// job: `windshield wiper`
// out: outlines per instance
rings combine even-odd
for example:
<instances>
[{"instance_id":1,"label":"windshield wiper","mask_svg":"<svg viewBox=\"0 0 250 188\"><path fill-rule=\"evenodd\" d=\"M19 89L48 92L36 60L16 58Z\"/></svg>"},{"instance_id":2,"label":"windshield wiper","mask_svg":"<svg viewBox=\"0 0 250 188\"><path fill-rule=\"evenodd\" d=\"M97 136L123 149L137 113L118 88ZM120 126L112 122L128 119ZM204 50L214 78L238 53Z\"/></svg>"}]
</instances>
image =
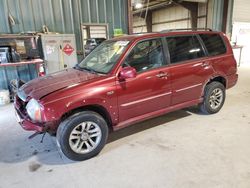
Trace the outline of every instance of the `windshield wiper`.
<instances>
[{"instance_id":1,"label":"windshield wiper","mask_svg":"<svg viewBox=\"0 0 250 188\"><path fill-rule=\"evenodd\" d=\"M92 73L96 74L98 73L94 70L88 67L79 67L82 69Z\"/></svg>"},{"instance_id":2,"label":"windshield wiper","mask_svg":"<svg viewBox=\"0 0 250 188\"><path fill-rule=\"evenodd\" d=\"M97 74L97 70L96 72L95 70L90 68L91 67L80 67L77 63L74 68L78 70L85 70L92 73Z\"/></svg>"}]
</instances>

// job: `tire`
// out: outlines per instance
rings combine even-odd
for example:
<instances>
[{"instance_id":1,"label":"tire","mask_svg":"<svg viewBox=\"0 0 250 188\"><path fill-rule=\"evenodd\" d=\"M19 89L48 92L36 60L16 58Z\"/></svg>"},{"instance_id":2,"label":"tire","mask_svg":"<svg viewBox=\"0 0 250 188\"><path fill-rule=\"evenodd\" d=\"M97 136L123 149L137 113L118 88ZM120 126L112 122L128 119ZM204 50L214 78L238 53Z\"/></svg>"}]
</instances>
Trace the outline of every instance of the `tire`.
<instances>
[{"instance_id":1,"label":"tire","mask_svg":"<svg viewBox=\"0 0 250 188\"><path fill-rule=\"evenodd\" d=\"M108 136L108 127L106 122L103 117L96 113L91 111L85 111L73 115L69 117L60 124L57 130L56 138L58 147L66 157L72 160L77 161L81 161L86 160L95 156L101 151L106 143Z\"/></svg>"},{"instance_id":2,"label":"tire","mask_svg":"<svg viewBox=\"0 0 250 188\"><path fill-rule=\"evenodd\" d=\"M213 82L212 82L207 85L206 86L204 92L204 99L202 103L200 104L199 105L200 111L205 114L213 114L219 112L223 105L226 97L225 88L223 84L219 82L215 81Z\"/></svg>"}]
</instances>

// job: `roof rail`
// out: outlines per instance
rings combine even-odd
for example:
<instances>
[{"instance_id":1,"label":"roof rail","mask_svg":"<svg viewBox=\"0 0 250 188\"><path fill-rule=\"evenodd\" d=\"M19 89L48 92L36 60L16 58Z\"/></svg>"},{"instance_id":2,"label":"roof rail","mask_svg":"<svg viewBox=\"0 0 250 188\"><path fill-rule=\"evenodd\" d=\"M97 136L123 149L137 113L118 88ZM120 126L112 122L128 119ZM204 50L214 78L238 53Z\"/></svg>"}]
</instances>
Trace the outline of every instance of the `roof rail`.
<instances>
[{"instance_id":1,"label":"roof rail","mask_svg":"<svg viewBox=\"0 0 250 188\"><path fill-rule=\"evenodd\" d=\"M195 29L191 28L182 28L178 29L169 29L160 31L160 33L163 33L175 31L186 31L184 30L191 31L197 31L199 30L204 31L202 30L209 31L214 31L212 29L208 28L193 28Z\"/></svg>"},{"instance_id":2,"label":"roof rail","mask_svg":"<svg viewBox=\"0 0 250 188\"><path fill-rule=\"evenodd\" d=\"M133 33L133 35L137 35L150 34L156 34L160 32L135 32L137 33Z\"/></svg>"}]
</instances>

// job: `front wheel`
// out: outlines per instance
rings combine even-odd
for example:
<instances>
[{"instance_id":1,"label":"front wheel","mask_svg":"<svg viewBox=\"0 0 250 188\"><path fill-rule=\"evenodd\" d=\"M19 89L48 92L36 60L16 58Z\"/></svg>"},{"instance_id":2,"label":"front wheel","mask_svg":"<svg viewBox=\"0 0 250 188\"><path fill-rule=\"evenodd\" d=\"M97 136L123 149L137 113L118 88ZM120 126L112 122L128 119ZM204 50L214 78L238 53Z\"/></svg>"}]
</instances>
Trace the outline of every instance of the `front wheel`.
<instances>
[{"instance_id":1,"label":"front wheel","mask_svg":"<svg viewBox=\"0 0 250 188\"><path fill-rule=\"evenodd\" d=\"M226 95L225 93L225 89L224 85L219 82L214 81L214 82L209 83L205 88L204 94L204 98L203 102L199 105L200 111L206 114L213 114L219 112L223 105L225 100Z\"/></svg>"},{"instance_id":2,"label":"front wheel","mask_svg":"<svg viewBox=\"0 0 250 188\"><path fill-rule=\"evenodd\" d=\"M96 113L91 111L84 111L86 112L81 112L69 117L59 125L57 132L57 144L59 148L65 156L72 160L78 161L82 161L93 157L97 155L101 151L105 144L107 140L108 134L108 127L106 122L103 117Z\"/></svg>"}]
</instances>

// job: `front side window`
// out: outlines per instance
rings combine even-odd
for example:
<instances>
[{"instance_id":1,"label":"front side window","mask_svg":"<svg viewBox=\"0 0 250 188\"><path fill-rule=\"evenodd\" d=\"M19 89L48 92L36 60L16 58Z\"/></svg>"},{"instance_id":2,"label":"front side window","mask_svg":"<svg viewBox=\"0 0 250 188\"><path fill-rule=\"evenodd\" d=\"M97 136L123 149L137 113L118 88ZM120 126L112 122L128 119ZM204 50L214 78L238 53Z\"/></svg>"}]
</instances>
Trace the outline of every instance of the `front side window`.
<instances>
[{"instance_id":1,"label":"front side window","mask_svg":"<svg viewBox=\"0 0 250 188\"><path fill-rule=\"evenodd\" d=\"M205 54L196 36L176 36L174 37L167 37L166 39L169 51L171 64L172 63L178 63L178 62L190 60L203 57L205 56Z\"/></svg>"},{"instance_id":2,"label":"front side window","mask_svg":"<svg viewBox=\"0 0 250 188\"><path fill-rule=\"evenodd\" d=\"M80 63L75 67L79 69L84 69L99 73L101 73L105 74L111 71L111 70L114 66L127 47L129 43L129 41L106 41L102 43L96 48Z\"/></svg>"},{"instance_id":3,"label":"front side window","mask_svg":"<svg viewBox=\"0 0 250 188\"><path fill-rule=\"evenodd\" d=\"M209 55L212 56L218 55L226 53L226 48L224 43L220 35L216 34L200 34L200 36L204 43Z\"/></svg>"},{"instance_id":4,"label":"front side window","mask_svg":"<svg viewBox=\"0 0 250 188\"><path fill-rule=\"evenodd\" d=\"M138 43L132 50L127 57L123 65L124 66L130 66L134 68L135 68L138 73L146 71L152 69L160 67L164 65L164 57L163 48L162 44L161 39L150 39L152 40L143 41Z\"/></svg>"}]
</instances>

